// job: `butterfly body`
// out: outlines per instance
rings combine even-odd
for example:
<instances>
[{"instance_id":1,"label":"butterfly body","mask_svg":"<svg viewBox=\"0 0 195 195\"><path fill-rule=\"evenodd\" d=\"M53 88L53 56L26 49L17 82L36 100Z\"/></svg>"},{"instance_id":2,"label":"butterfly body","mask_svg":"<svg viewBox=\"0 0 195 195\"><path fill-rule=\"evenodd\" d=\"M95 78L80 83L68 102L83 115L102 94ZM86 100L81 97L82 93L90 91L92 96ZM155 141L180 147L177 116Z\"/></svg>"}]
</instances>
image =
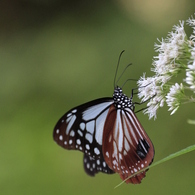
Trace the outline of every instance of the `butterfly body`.
<instances>
[{"instance_id":1,"label":"butterfly body","mask_svg":"<svg viewBox=\"0 0 195 195\"><path fill-rule=\"evenodd\" d=\"M78 150L84 153L84 168L87 174L94 176L96 173L101 172L109 174L114 173L119 173L120 177L124 180L127 178L126 183L140 183L143 177L145 177L145 171L144 171L129 179L127 179L128 177L151 164L154 156L154 146L138 120L134 112L134 105L131 98L128 98L122 91L121 87L115 87L113 98L102 98L88 102L72 109L65 114L58 122L55 126L53 136L55 141L61 146L66 149Z\"/></svg>"}]
</instances>

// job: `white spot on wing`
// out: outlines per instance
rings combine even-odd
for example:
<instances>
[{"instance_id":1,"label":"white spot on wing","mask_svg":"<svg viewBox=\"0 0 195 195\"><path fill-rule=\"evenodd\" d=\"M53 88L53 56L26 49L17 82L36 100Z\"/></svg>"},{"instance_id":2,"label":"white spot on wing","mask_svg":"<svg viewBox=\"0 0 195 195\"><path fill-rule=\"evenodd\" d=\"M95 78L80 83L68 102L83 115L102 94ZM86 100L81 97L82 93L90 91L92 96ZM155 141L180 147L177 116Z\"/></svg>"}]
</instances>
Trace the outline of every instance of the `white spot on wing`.
<instances>
[{"instance_id":1,"label":"white spot on wing","mask_svg":"<svg viewBox=\"0 0 195 195\"><path fill-rule=\"evenodd\" d=\"M123 153L125 155L123 156L127 155L127 153L125 149Z\"/></svg>"},{"instance_id":2,"label":"white spot on wing","mask_svg":"<svg viewBox=\"0 0 195 195\"><path fill-rule=\"evenodd\" d=\"M77 139L76 142L79 146L81 144L81 140L79 139Z\"/></svg>"},{"instance_id":3,"label":"white spot on wing","mask_svg":"<svg viewBox=\"0 0 195 195\"><path fill-rule=\"evenodd\" d=\"M72 144L72 140L69 140L69 144L71 145Z\"/></svg>"},{"instance_id":4,"label":"white spot on wing","mask_svg":"<svg viewBox=\"0 0 195 195\"><path fill-rule=\"evenodd\" d=\"M71 111L73 112L71 113L76 113L77 111L77 109L75 109Z\"/></svg>"},{"instance_id":5,"label":"white spot on wing","mask_svg":"<svg viewBox=\"0 0 195 195\"><path fill-rule=\"evenodd\" d=\"M106 163L104 162L103 161L103 166L106 167Z\"/></svg>"},{"instance_id":6,"label":"white spot on wing","mask_svg":"<svg viewBox=\"0 0 195 195\"><path fill-rule=\"evenodd\" d=\"M75 134L74 130L71 130L70 135L70 136L74 137L75 135Z\"/></svg>"},{"instance_id":7,"label":"white spot on wing","mask_svg":"<svg viewBox=\"0 0 195 195\"><path fill-rule=\"evenodd\" d=\"M95 125L95 121L93 120L91 121L86 124L86 130L92 134L94 133L95 127L94 129Z\"/></svg>"},{"instance_id":8,"label":"white spot on wing","mask_svg":"<svg viewBox=\"0 0 195 195\"><path fill-rule=\"evenodd\" d=\"M117 165L118 167L118 164L115 158L113 161L113 165Z\"/></svg>"},{"instance_id":9,"label":"white spot on wing","mask_svg":"<svg viewBox=\"0 0 195 195\"><path fill-rule=\"evenodd\" d=\"M91 144L93 140L93 139L92 135L88 133L86 133L85 137Z\"/></svg>"},{"instance_id":10,"label":"white spot on wing","mask_svg":"<svg viewBox=\"0 0 195 195\"><path fill-rule=\"evenodd\" d=\"M83 136L83 131L82 133L79 129L77 132L82 138Z\"/></svg>"},{"instance_id":11,"label":"white spot on wing","mask_svg":"<svg viewBox=\"0 0 195 195\"><path fill-rule=\"evenodd\" d=\"M56 134L59 134L59 129L57 129L56 132Z\"/></svg>"},{"instance_id":12,"label":"white spot on wing","mask_svg":"<svg viewBox=\"0 0 195 195\"><path fill-rule=\"evenodd\" d=\"M99 155L100 153L100 152L98 148L94 148L94 150L95 154Z\"/></svg>"},{"instance_id":13,"label":"white spot on wing","mask_svg":"<svg viewBox=\"0 0 195 195\"><path fill-rule=\"evenodd\" d=\"M137 171L137 169L135 167L134 170L135 174Z\"/></svg>"},{"instance_id":14,"label":"white spot on wing","mask_svg":"<svg viewBox=\"0 0 195 195\"><path fill-rule=\"evenodd\" d=\"M90 148L89 144L85 144L87 145L85 146L88 151Z\"/></svg>"},{"instance_id":15,"label":"white spot on wing","mask_svg":"<svg viewBox=\"0 0 195 195\"><path fill-rule=\"evenodd\" d=\"M85 123L81 122L83 123L80 123L80 129L83 130L85 129Z\"/></svg>"},{"instance_id":16,"label":"white spot on wing","mask_svg":"<svg viewBox=\"0 0 195 195\"><path fill-rule=\"evenodd\" d=\"M63 136L61 134L59 137L59 140L63 141L61 140L63 140Z\"/></svg>"},{"instance_id":17,"label":"white spot on wing","mask_svg":"<svg viewBox=\"0 0 195 195\"><path fill-rule=\"evenodd\" d=\"M100 161L101 160L97 159L97 165L100 165Z\"/></svg>"},{"instance_id":18,"label":"white spot on wing","mask_svg":"<svg viewBox=\"0 0 195 195\"><path fill-rule=\"evenodd\" d=\"M72 113L68 113L66 117L68 118L69 117L73 114Z\"/></svg>"}]
</instances>

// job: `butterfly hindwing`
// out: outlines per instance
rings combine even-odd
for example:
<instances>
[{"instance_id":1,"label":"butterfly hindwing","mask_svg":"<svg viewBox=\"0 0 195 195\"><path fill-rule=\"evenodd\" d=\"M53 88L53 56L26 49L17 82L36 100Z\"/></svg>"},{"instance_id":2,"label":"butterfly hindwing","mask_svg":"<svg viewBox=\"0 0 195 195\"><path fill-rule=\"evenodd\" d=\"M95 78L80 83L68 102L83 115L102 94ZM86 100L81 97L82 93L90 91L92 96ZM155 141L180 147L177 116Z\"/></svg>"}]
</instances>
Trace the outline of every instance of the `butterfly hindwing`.
<instances>
[{"instance_id":1,"label":"butterfly hindwing","mask_svg":"<svg viewBox=\"0 0 195 195\"><path fill-rule=\"evenodd\" d=\"M114 171L110 169L106 163L103 158L103 156L99 158L98 157L94 157L94 158L86 154L84 154L83 162L84 164L84 169L87 174L91 176L95 176L95 174L97 174L99 172L110 174L115 173Z\"/></svg>"},{"instance_id":2,"label":"butterfly hindwing","mask_svg":"<svg viewBox=\"0 0 195 195\"><path fill-rule=\"evenodd\" d=\"M114 106L111 106L108 115L104 128L103 142L104 144L102 148L103 154L105 161L112 170L118 173L123 180L127 179L130 176L134 174L140 170L148 166L152 163L154 154L154 150L153 145L149 138L142 127L133 111L129 108L125 108L124 110L118 109L116 110ZM129 179L125 183L140 183L143 177L145 177L145 171L144 171Z\"/></svg>"},{"instance_id":3,"label":"butterfly hindwing","mask_svg":"<svg viewBox=\"0 0 195 195\"><path fill-rule=\"evenodd\" d=\"M103 129L106 118L110 105L114 103L112 98L101 98L81 105L72 109L65 114L57 123L54 129L53 137L56 142L61 146L66 149L72 149L81 151L92 157L98 157L102 156L102 143Z\"/></svg>"}]
</instances>

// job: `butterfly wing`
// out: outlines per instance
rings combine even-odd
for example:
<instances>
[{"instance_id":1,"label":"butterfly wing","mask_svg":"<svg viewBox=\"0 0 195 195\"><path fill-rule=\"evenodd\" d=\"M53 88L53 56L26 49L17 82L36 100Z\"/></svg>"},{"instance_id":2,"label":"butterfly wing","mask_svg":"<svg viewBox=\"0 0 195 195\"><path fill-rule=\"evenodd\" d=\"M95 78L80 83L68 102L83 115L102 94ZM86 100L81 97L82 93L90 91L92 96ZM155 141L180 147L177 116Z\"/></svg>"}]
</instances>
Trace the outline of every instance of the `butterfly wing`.
<instances>
[{"instance_id":1,"label":"butterfly wing","mask_svg":"<svg viewBox=\"0 0 195 195\"><path fill-rule=\"evenodd\" d=\"M152 143L148 136L141 125L133 111L129 108L121 109L116 109L113 104L109 110L107 118L104 126L103 143L102 150L105 161L112 170L120 174L120 177L124 180L133 174L142 169L148 166L152 163L154 155L154 148ZM144 171L127 180L126 179L126 183L141 183L141 179L145 177L145 171Z\"/></svg>"},{"instance_id":2,"label":"butterfly wing","mask_svg":"<svg viewBox=\"0 0 195 195\"><path fill-rule=\"evenodd\" d=\"M100 158L96 157L94 158L86 154L84 154L83 163L84 161L84 169L87 174L91 176L95 176L95 174L99 173L97 172L101 172L109 174L115 173L114 171L110 169L104 160L103 156Z\"/></svg>"},{"instance_id":3,"label":"butterfly wing","mask_svg":"<svg viewBox=\"0 0 195 195\"><path fill-rule=\"evenodd\" d=\"M105 173L109 173L114 172L109 169L104 160L102 153L102 144L103 130L105 122L108 112L109 108L113 103L113 98L101 98L81 105L72 109L62 116L60 120L57 123L54 129L53 136L54 140L61 146L66 149L70 149L82 151L85 155L84 156L84 166L85 170L89 175L93 175L100 171ZM90 164L90 168L88 168Z\"/></svg>"}]
</instances>

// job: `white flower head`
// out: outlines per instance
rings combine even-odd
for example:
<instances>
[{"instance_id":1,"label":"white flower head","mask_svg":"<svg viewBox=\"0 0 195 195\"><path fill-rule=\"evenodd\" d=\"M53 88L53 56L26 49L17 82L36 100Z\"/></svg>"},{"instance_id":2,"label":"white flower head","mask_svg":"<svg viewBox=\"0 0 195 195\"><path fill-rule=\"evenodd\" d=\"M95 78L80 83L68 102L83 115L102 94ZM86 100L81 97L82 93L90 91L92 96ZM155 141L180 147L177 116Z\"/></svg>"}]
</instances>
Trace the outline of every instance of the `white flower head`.
<instances>
[{"instance_id":1,"label":"white flower head","mask_svg":"<svg viewBox=\"0 0 195 195\"><path fill-rule=\"evenodd\" d=\"M184 80L189 86L189 87L195 94L195 47L191 47L190 51L191 53L191 59L189 61L186 71L186 78Z\"/></svg>"},{"instance_id":2,"label":"white flower head","mask_svg":"<svg viewBox=\"0 0 195 195\"><path fill-rule=\"evenodd\" d=\"M138 96L141 100L141 102L145 102L148 101L147 105L147 109L144 110L144 113L149 115L149 119L153 118L152 117L156 118L156 113L159 107L162 107L164 104L164 100L162 79L159 79L159 77L147 77L146 79L145 74L140 79L138 82L138 87L139 85L138 92Z\"/></svg>"},{"instance_id":3,"label":"white flower head","mask_svg":"<svg viewBox=\"0 0 195 195\"><path fill-rule=\"evenodd\" d=\"M183 46L184 42L185 44L186 34L184 28L184 21L179 21L180 24L178 25L174 25L173 30L175 31L170 33L169 32L169 37L167 38L168 42L169 42L173 45L177 45L179 50L179 46Z\"/></svg>"},{"instance_id":4,"label":"white flower head","mask_svg":"<svg viewBox=\"0 0 195 195\"><path fill-rule=\"evenodd\" d=\"M193 70L195 68L195 64L194 67L191 65L190 65L187 67L191 66L191 68L194 68L192 69L190 69L186 70L186 79L185 80L188 85L190 85L189 89L190 88L195 94L195 70Z\"/></svg>"},{"instance_id":5,"label":"white flower head","mask_svg":"<svg viewBox=\"0 0 195 195\"><path fill-rule=\"evenodd\" d=\"M155 78L153 77L148 77L146 78L144 73L143 77L140 78L140 80L138 80L138 87L139 85L138 92L139 92L138 95L139 98L142 99L142 102L147 101L147 100L155 95L155 91L154 90L156 86L155 83Z\"/></svg>"},{"instance_id":6,"label":"white flower head","mask_svg":"<svg viewBox=\"0 0 195 195\"><path fill-rule=\"evenodd\" d=\"M184 30L184 21L180 21L180 25L175 25L173 28L174 31L173 31L169 33L167 38L160 41L158 38L158 40L160 44L155 43L154 47L156 52L159 52L159 56L154 56L153 66L155 67L151 70L153 71L158 75L173 75L174 73L177 74L177 73L180 69L180 65L177 63L176 62L179 58L182 53L183 53L183 49L185 45L186 41L186 34Z\"/></svg>"},{"instance_id":7,"label":"white flower head","mask_svg":"<svg viewBox=\"0 0 195 195\"><path fill-rule=\"evenodd\" d=\"M190 26L195 27L195 20L192 15L191 18L190 18L185 22Z\"/></svg>"},{"instance_id":8,"label":"white flower head","mask_svg":"<svg viewBox=\"0 0 195 195\"><path fill-rule=\"evenodd\" d=\"M156 117L157 114L157 111L159 107L158 104L154 103L150 101L147 105L148 107L148 108L144 110L144 114L148 114L150 120L152 118L156 119L157 115Z\"/></svg>"},{"instance_id":9,"label":"white flower head","mask_svg":"<svg viewBox=\"0 0 195 195\"><path fill-rule=\"evenodd\" d=\"M171 113L171 115L175 113L179 107L181 103L181 101L184 96L184 88L182 82L180 85L177 83L174 84L176 85L171 86L169 93L166 96L166 102L169 108L168 112L169 111L173 111Z\"/></svg>"},{"instance_id":10,"label":"white flower head","mask_svg":"<svg viewBox=\"0 0 195 195\"><path fill-rule=\"evenodd\" d=\"M192 15L191 18L189 18L186 22L188 25L192 27L193 31L192 35L190 37L191 40L194 41L195 41L195 20Z\"/></svg>"}]
</instances>

